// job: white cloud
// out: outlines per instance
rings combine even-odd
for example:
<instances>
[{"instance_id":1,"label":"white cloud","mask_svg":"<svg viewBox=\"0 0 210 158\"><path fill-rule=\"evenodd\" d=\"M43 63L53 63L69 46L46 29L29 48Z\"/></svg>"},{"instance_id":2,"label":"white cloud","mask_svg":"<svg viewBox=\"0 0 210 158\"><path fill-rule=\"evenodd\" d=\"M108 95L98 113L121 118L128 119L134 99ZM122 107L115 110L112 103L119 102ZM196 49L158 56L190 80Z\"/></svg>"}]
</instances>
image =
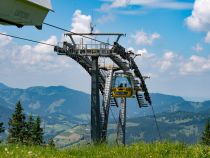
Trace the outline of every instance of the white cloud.
<instances>
[{"instance_id":1,"label":"white cloud","mask_svg":"<svg viewBox=\"0 0 210 158\"><path fill-rule=\"evenodd\" d=\"M108 22L116 20L115 19L115 17L111 14L107 14L109 15L104 15L97 20L97 21L99 24L103 24Z\"/></svg>"},{"instance_id":2,"label":"white cloud","mask_svg":"<svg viewBox=\"0 0 210 158\"><path fill-rule=\"evenodd\" d=\"M142 55L142 56L136 59L138 64L144 71L145 69L147 73L153 74L153 76L161 77L163 74L166 75L172 76L176 78L177 77L189 75L194 75L203 73L210 72L210 56L208 57L193 55L192 56L188 58L181 55L179 55L171 51L168 51L164 52L162 56L157 56L156 54L150 53L145 49L141 49L141 50L134 51L136 52L141 51L139 52L145 51Z\"/></svg>"},{"instance_id":3,"label":"white cloud","mask_svg":"<svg viewBox=\"0 0 210 158\"><path fill-rule=\"evenodd\" d=\"M133 47L129 47L128 49L127 47L127 51L130 51L135 52L135 49Z\"/></svg>"},{"instance_id":4,"label":"white cloud","mask_svg":"<svg viewBox=\"0 0 210 158\"><path fill-rule=\"evenodd\" d=\"M90 15L86 15L82 14L81 10L76 10L74 13L72 21L72 26L71 24L72 28L71 31L77 33L90 33L91 17Z\"/></svg>"},{"instance_id":5,"label":"white cloud","mask_svg":"<svg viewBox=\"0 0 210 158\"><path fill-rule=\"evenodd\" d=\"M170 61L174 59L175 55L173 52L169 51L170 52L166 52L163 57L165 61L166 60L169 60Z\"/></svg>"},{"instance_id":6,"label":"white cloud","mask_svg":"<svg viewBox=\"0 0 210 158\"><path fill-rule=\"evenodd\" d=\"M7 36L1 35L0 36L0 47L3 47L9 44L12 40L12 38ZM7 34L4 32L0 32L0 33Z\"/></svg>"},{"instance_id":7,"label":"white cloud","mask_svg":"<svg viewBox=\"0 0 210 158\"><path fill-rule=\"evenodd\" d=\"M88 15L82 14L82 11L80 10L76 10L73 15L71 26L71 29L70 30L75 33L90 33L91 31L90 27L91 25L92 19L90 15ZM61 40L62 41L66 41L70 42L70 41L69 37L62 35ZM81 38L81 36L73 36L74 39L76 43L79 43ZM89 40L85 39L83 39L87 41L86 42Z\"/></svg>"},{"instance_id":8,"label":"white cloud","mask_svg":"<svg viewBox=\"0 0 210 158\"><path fill-rule=\"evenodd\" d=\"M102 12L109 12L111 8L112 7L108 4L102 4L100 8L96 9L97 11Z\"/></svg>"},{"instance_id":9,"label":"white cloud","mask_svg":"<svg viewBox=\"0 0 210 158\"><path fill-rule=\"evenodd\" d=\"M28 45L17 45L16 43L12 43L12 38L11 38L7 41L7 45L0 45L0 62L4 62L6 61L7 66L13 65L18 66L22 66L25 68L31 69L32 68L42 70L52 70L53 72L53 69L61 67L64 68L70 67L70 65L67 58L58 57L54 51L53 52L53 47L41 44L38 44L34 46ZM48 40L42 42L50 44L54 44L53 45L57 43L57 39L55 36L51 36ZM1 41L4 38L0 38L0 43Z\"/></svg>"},{"instance_id":10,"label":"white cloud","mask_svg":"<svg viewBox=\"0 0 210 158\"><path fill-rule=\"evenodd\" d=\"M34 48L35 53L36 52L40 52L38 53L42 52L45 53L52 52L53 51L53 47L51 46L41 44L37 44ZM51 36L48 40L44 41L41 41L41 42L53 45L56 45L58 43L57 40L56 36Z\"/></svg>"},{"instance_id":11,"label":"white cloud","mask_svg":"<svg viewBox=\"0 0 210 158\"><path fill-rule=\"evenodd\" d=\"M184 63L180 69L181 74L185 75L190 74L197 73L201 73L205 72L210 71L210 57L207 58L199 56L193 55L185 62L187 63Z\"/></svg>"},{"instance_id":12,"label":"white cloud","mask_svg":"<svg viewBox=\"0 0 210 158\"><path fill-rule=\"evenodd\" d=\"M138 64L142 71L145 71L145 73L144 72L142 73L147 75L150 74L150 76L152 76L156 78L159 78L167 75L169 77L180 76L179 70L179 66L178 62L180 61L180 57L178 55L171 51L167 51L162 54L162 56L146 51L146 52L142 54L143 55L137 58L136 59L137 64ZM137 50L136 52L138 52Z\"/></svg>"},{"instance_id":13,"label":"white cloud","mask_svg":"<svg viewBox=\"0 0 210 158\"><path fill-rule=\"evenodd\" d=\"M19 46L19 50L18 52L14 51L13 54L13 60L15 63L22 64L34 65L39 64L49 64L49 62L53 61L53 47L41 44L38 44L34 46L27 45ZM48 40L41 42L52 44L56 44L57 42L57 40L55 36L51 36Z\"/></svg>"},{"instance_id":14,"label":"white cloud","mask_svg":"<svg viewBox=\"0 0 210 158\"><path fill-rule=\"evenodd\" d=\"M210 43L210 31L208 31L206 35L205 40L206 43Z\"/></svg>"},{"instance_id":15,"label":"white cloud","mask_svg":"<svg viewBox=\"0 0 210 158\"><path fill-rule=\"evenodd\" d=\"M192 9L193 5L192 3L186 2L181 2L169 0L170 1L167 1L163 2L165 1L160 2L162 1L158 1L155 3L151 3L145 6L148 6L146 7L157 8L167 9L180 10L187 10Z\"/></svg>"},{"instance_id":16,"label":"white cloud","mask_svg":"<svg viewBox=\"0 0 210 158\"><path fill-rule=\"evenodd\" d=\"M107 3L102 5L100 9L102 11L107 11L113 8L120 8L134 5L145 6L143 7L154 8L171 9L179 10L190 9L192 8L193 4L189 2L181 2L174 0L163 0L165 1L159 0L112 0L112 1L107 4Z\"/></svg>"},{"instance_id":17,"label":"white cloud","mask_svg":"<svg viewBox=\"0 0 210 158\"><path fill-rule=\"evenodd\" d=\"M117 7L115 8L120 7L124 7L128 5L129 5L130 1L131 0L114 0L112 3L111 7L115 7L113 8Z\"/></svg>"},{"instance_id":18,"label":"white cloud","mask_svg":"<svg viewBox=\"0 0 210 158\"><path fill-rule=\"evenodd\" d=\"M5 63L5 60L9 54L11 52L4 49L7 47L10 43L11 45L12 39L12 38L7 36L1 35L0 36L0 61L3 62L4 61ZM1 32L1 33L6 34L5 32Z\"/></svg>"},{"instance_id":19,"label":"white cloud","mask_svg":"<svg viewBox=\"0 0 210 158\"><path fill-rule=\"evenodd\" d=\"M186 23L189 28L196 31L209 31L210 29L210 0L195 0L194 6L193 8L192 15L186 19Z\"/></svg>"},{"instance_id":20,"label":"white cloud","mask_svg":"<svg viewBox=\"0 0 210 158\"><path fill-rule=\"evenodd\" d=\"M195 52L199 52L203 51L203 47L198 43L192 48Z\"/></svg>"},{"instance_id":21,"label":"white cloud","mask_svg":"<svg viewBox=\"0 0 210 158\"><path fill-rule=\"evenodd\" d=\"M175 59L175 54L173 52L169 51L170 52L165 52L162 59L158 61L158 64L160 68L161 72L165 72L166 71L170 68L171 68L171 67L173 63L174 57Z\"/></svg>"},{"instance_id":22,"label":"white cloud","mask_svg":"<svg viewBox=\"0 0 210 158\"><path fill-rule=\"evenodd\" d=\"M137 50L137 54L141 55L142 58L146 59L150 59L154 57L155 55L151 53L149 53L147 49L143 48L144 49Z\"/></svg>"},{"instance_id":23,"label":"white cloud","mask_svg":"<svg viewBox=\"0 0 210 158\"><path fill-rule=\"evenodd\" d=\"M139 45L152 45L154 41L160 38L160 35L158 33L154 33L150 35L146 33L143 31L139 31L134 35L132 35L133 39L134 39L136 44Z\"/></svg>"}]
</instances>

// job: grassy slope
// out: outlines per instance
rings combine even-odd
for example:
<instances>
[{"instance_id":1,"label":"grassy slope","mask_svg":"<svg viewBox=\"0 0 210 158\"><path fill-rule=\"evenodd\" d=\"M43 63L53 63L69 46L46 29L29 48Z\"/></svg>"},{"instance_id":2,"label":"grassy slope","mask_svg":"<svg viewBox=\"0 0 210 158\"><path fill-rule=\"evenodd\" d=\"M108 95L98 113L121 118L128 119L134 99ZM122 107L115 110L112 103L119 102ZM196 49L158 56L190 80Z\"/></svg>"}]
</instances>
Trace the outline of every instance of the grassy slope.
<instances>
[{"instance_id":1,"label":"grassy slope","mask_svg":"<svg viewBox=\"0 0 210 158\"><path fill-rule=\"evenodd\" d=\"M61 150L57 150L49 148L39 147L12 146L0 146L0 152L1 158L30 158L66 158L70 157L80 158L84 157L85 158L91 158L95 157L100 158L141 158L139 157L146 158L202 158L210 158L210 147L198 145L189 146L184 144L176 143L167 143L169 142L161 143L157 142L155 143L146 144L144 143L140 143L125 147L109 146L102 145L97 147L93 146L76 147L69 149Z\"/></svg>"}]
</instances>

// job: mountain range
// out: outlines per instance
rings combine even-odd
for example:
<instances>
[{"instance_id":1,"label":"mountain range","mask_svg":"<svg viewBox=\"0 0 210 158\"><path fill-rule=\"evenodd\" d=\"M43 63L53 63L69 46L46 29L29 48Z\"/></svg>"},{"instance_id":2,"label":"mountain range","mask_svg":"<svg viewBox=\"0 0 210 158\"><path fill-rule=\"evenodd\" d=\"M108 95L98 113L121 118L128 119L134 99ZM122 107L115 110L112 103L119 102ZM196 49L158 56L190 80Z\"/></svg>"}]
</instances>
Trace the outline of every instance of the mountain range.
<instances>
[{"instance_id":1,"label":"mountain range","mask_svg":"<svg viewBox=\"0 0 210 158\"><path fill-rule=\"evenodd\" d=\"M0 82L0 121L3 121L6 127L9 118L14 110L16 102L20 100L27 115L29 114L38 115L42 118L45 130L46 138L50 137L54 137L57 142L60 146L64 146L84 141L90 139L90 131L89 127L90 117L90 95L86 93L61 86L41 87L32 87L25 89L11 88ZM199 138L203 128L205 121L210 115L210 101L200 102L193 102L184 100L182 97L162 94L156 93L152 93L151 96L154 108L162 134L163 139L176 140L180 140L189 143L195 143ZM153 115L150 107L144 108L138 108L136 99L128 99L127 108L127 142L130 143L141 140L150 141L158 138L154 135L155 127ZM114 121L117 117L119 108L115 107L112 107L113 114L110 118L110 124L109 128L110 140L113 140L116 134L116 125Z\"/></svg>"}]
</instances>

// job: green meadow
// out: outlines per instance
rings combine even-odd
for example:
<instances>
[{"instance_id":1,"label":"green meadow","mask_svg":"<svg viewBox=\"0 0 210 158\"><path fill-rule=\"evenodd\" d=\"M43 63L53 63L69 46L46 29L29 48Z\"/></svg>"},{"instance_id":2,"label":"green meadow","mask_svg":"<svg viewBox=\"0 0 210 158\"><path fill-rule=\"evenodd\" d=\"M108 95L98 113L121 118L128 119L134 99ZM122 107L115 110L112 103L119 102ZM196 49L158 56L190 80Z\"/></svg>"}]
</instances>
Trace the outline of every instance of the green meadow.
<instances>
[{"instance_id":1,"label":"green meadow","mask_svg":"<svg viewBox=\"0 0 210 158\"><path fill-rule=\"evenodd\" d=\"M210 147L201 145L189 145L181 143L160 142L148 143L142 143L144 142L127 146L105 145L92 146L94 145L75 146L64 149L58 149L47 147L30 146L12 145L0 145L0 157L3 158L61 158L142 158L199 158L210 158Z\"/></svg>"}]
</instances>

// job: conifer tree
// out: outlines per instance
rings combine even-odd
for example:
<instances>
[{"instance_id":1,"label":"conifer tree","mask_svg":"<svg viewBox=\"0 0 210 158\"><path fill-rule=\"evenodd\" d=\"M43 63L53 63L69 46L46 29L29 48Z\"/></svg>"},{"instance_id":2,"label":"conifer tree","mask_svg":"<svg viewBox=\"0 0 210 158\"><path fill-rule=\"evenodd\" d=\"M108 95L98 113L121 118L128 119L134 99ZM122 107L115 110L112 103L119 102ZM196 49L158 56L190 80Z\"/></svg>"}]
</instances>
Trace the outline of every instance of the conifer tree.
<instances>
[{"instance_id":1,"label":"conifer tree","mask_svg":"<svg viewBox=\"0 0 210 158\"><path fill-rule=\"evenodd\" d=\"M21 104L20 101L18 101L15 108L15 111L12 116L9 120L9 126L8 133L9 131L8 139L8 143L25 143L24 140L26 139L24 139L26 132L26 128L25 115L23 113L23 109Z\"/></svg>"},{"instance_id":2,"label":"conifer tree","mask_svg":"<svg viewBox=\"0 0 210 158\"><path fill-rule=\"evenodd\" d=\"M41 128L41 118L39 117L37 117L33 125L33 130L32 128L33 132L31 133L33 133L32 137L33 141L33 144L36 145L40 145L44 144L43 136L44 132L43 134L43 128Z\"/></svg>"},{"instance_id":3,"label":"conifer tree","mask_svg":"<svg viewBox=\"0 0 210 158\"><path fill-rule=\"evenodd\" d=\"M0 133L3 133L5 129L3 126L3 122L0 122ZM2 140L0 138L0 144Z\"/></svg>"},{"instance_id":4,"label":"conifer tree","mask_svg":"<svg viewBox=\"0 0 210 158\"><path fill-rule=\"evenodd\" d=\"M4 130L3 123L4 122L0 122L0 133L3 133L5 129Z\"/></svg>"},{"instance_id":5,"label":"conifer tree","mask_svg":"<svg viewBox=\"0 0 210 158\"><path fill-rule=\"evenodd\" d=\"M25 139L26 143L26 144L31 145L35 144L34 143L33 139L34 135L33 137L34 133L34 130L33 132L34 128L33 128L35 124L35 121L32 115L30 115L28 121L26 123L26 137L25 135L26 141Z\"/></svg>"},{"instance_id":6,"label":"conifer tree","mask_svg":"<svg viewBox=\"0 0 210 158\"><path fill-rule=\"evenodd\" d=\"M204 144L210 146L210 118L209 118L206 123L205 126L205 130L204 128L203 134L201 138L202 140L202 144Z\"/></svg>"}]
</instances>

